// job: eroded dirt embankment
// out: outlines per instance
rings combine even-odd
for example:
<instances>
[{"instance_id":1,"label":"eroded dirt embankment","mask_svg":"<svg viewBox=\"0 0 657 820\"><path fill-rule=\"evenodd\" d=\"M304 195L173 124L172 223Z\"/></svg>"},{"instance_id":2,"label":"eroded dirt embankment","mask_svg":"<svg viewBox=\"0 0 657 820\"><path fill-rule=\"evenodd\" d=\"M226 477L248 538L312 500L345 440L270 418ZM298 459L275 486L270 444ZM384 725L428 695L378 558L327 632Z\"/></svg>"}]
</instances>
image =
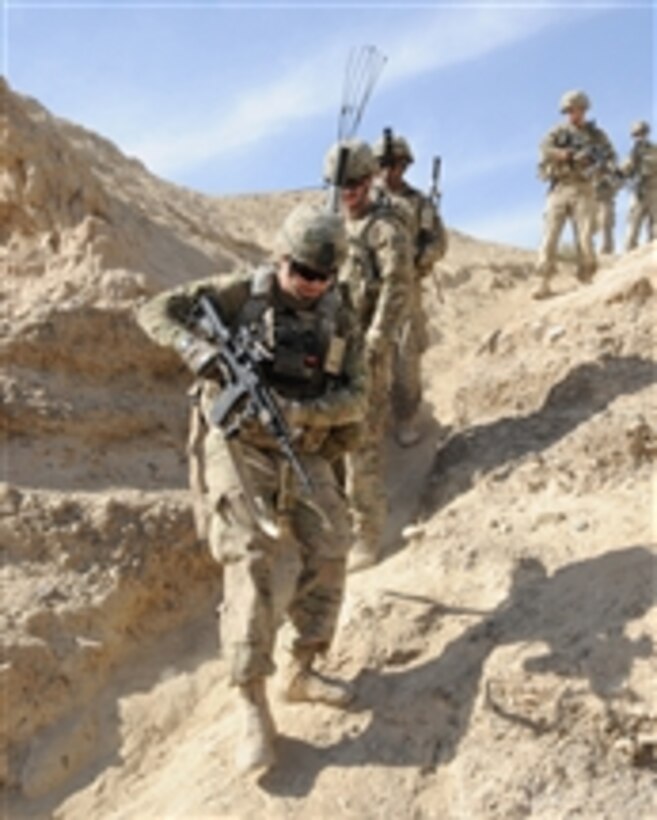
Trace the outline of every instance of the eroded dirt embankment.
<instances>
[{"instance_id":1,"label":"eroded dirt embankment","mask_svg":"<svg viewBox=\"0 0 657 820\"><path fill-rule=\"evenodd\" d=\"M217 202L162 182L97 136L61 121L2 86L13 135L1 154L5 185L3 251L10 265L0 295L7 310L2 343L2 457L7 468L0 498L5 654L1 671L6 698L2 778L10 796L10 817L230 817L603 818L652 816L656 764L654 467L657 454L654 247L606 265L587 289L564 275L557 299L537 304L528 297L532 255L453 234L450 252L425 287L432 343L426 357L426 435L422 446L404 451L389 445L391 514L384 562L351 578L330 670L354 679L357 698L349 713L273 703L281 734L277 767L257 783L236 780L231 761L236 722L215 635L220 575L194 537L187 495L184 445L188 377L173 356L150 345L133 323L133 306L163 286L262 258L280 218L298 194Z\"/></svg>"}]
</instances>

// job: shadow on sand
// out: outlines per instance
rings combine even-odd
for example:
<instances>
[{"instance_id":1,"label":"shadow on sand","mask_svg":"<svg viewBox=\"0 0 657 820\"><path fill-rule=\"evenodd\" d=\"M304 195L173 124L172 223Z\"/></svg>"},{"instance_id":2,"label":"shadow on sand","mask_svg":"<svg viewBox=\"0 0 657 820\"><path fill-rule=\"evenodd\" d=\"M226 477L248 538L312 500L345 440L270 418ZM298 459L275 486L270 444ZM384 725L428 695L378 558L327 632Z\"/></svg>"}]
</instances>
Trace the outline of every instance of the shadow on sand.
<instances>
[{"instance_id":1,"label":"shadow on sand","mask_svg":"<svg viewBox=\"0 0 657 820\"><path fill-rule=\"evenodd\" d=\"M552 446L579 426L603 411L619 396L633 394L657 382L657 363L636 356L622 357L610 356L599 362L590 362L574 368L558 383L551 388L541 408L526 416L502 418L491 423L472 427L453 435L435 455L431 478L426 489L422 504L424 517L430 517L453 500L470 489L478 478L531 453L539 453Z\"/></svg>"},{"instance_id":2,"label":"shadow on sand","mask_svg":"<svg viewBox=\"0 0 657 820\"><path fill-rule=\"evenodd\" d=\"M260 780L260 785L271 794L300 797L310 793L319 774L327 767L355 767L371 765L432 769L452 761L467 730L487 659L496 648L520 642L541 641L549 646L549 653L528 659L523 668L534 673L551 672L563 677L587 681L593 693L605 701L613 698L629 674L635 659L651 656L654 648L648 635L633 641L625 635L625 625L649 611L656 603L657 558L647 547L633 546L567 565L549 576L540 560L523 559L514 570L508 595L497 607L446 645L439 656L405 671L362 670L356 682L358 698L353 710L371 712L371 722L359 736L347 738L321 750L294 738L281 738L280 763ZM450 609L437 602L427 601L427 618L442 619Z\"/></svg>"}]
</instances>

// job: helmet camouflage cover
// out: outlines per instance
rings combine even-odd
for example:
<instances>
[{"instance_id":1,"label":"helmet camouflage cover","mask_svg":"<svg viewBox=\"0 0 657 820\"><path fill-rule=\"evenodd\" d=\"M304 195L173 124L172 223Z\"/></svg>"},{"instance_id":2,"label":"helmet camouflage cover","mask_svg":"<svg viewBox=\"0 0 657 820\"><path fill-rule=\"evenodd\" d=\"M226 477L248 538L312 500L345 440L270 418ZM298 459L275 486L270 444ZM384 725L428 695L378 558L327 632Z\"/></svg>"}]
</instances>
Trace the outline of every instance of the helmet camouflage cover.
<instances>
[{"instance_id":1,"label":"helmet camouflage cover","mask_svg":"<svg viewBox=\"0 0 657 820\"><path fill-rule=\"evenodd\" d=\"M279 256L289 256L295 260L315 270L326 272L332 272L338 269L347 255L347 242L346 231L342 220L338 215L307 205L299 205L291 211L285 220L277 236L276 251Z\"/></svg>"},{"instance_id":2,"label":"helmet camouflage cover","mask_svg":"<svg viewBox=\"0 0 657 820\"><path fill-rule=\"evenodd\" d=\"M580 108L587 110L590 106L590 102L589 98L585 92L578 90L571 90L562 95L560 103L560 109L561 113L566 113L574 108Z\"/></svg>"},{"instance_id":3,"label":"helmet camouflage cover","mask_svg":"<svg viewBox=\"0 0 657 820\"><path fill-rule=\"evenodd\" d=\"M403 136L392 135L391 145L392 155L394 159L403 159L410 163L414 162L414 157L407 140ZM380 160L386 155L386 141L385 136L381 136L373 145L373 152L376 159Z\"/></svg>"},{"instance_id":4,"label":"helmet camouflage cover","mask_svg":"<svg viewBox=\"0 0 657 820\"><path fill-rule=\"evenodd\" d=\"M644 136L650 132L650 126L647 121L640 120L633 123L630 132L631 136L635 137Z\"/></svg>"},{"instance_id":5,"label":"helmet camouflage cover","mask_svg":"<svg viewBox=\"0 0 657 820\"><path fill-rule=\"evenodd\" d=\"M324 160L324 178L326 182L332 183L335 177L341 147L347 148L347 157L343 180L357 180L373 174L376 169L376 163L370 146L364 141L351 139L334 145L328 150Z\"/></svg>"}]
</instances>

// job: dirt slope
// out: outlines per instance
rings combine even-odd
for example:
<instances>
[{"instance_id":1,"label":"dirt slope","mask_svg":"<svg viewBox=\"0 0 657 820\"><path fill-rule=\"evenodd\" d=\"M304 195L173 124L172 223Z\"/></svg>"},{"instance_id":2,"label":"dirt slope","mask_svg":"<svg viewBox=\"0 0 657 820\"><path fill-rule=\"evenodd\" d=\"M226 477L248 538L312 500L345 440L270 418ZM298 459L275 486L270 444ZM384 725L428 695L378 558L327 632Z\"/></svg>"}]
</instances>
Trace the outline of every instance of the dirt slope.
<instances>
[{"instance_id":1,"label":"dirt slope","mask_svg":"<svg viewBox=\"0 0 657 820\"><path fill-rule=\"evenodd\" d=\"M657 371L653 335L657 281L654 247L608 263L591 287L580 287L565 273L560 297L538 304L528 297L532 255L453 234L450 252L427 285L433 344L426 358L426 440L411 451L389 446L391 510L386 559L376 568L351 577L338 641L328 667L356 681L357 700L347 714L321 707L274 706L282 734L279 766L257 783L236 779L230 762L236 726L217 644L214 610L220 590L219 574L194 538L184 483L185 374L175 360L146 341L132 322L133 305L162 286L263 258L282 214L304 193L215 201L167 184L93 134L56 118L2 86L10 138L2 150L2 240L8 267L1 294L5 309L1 342L5 481L0 498L5 655L3 662L6 808L10 817L105 818L221 817L606 818L653 816L657 766L655 488ZM452 429L445 441L433 417Z\"/></svg>"}]
</instances>

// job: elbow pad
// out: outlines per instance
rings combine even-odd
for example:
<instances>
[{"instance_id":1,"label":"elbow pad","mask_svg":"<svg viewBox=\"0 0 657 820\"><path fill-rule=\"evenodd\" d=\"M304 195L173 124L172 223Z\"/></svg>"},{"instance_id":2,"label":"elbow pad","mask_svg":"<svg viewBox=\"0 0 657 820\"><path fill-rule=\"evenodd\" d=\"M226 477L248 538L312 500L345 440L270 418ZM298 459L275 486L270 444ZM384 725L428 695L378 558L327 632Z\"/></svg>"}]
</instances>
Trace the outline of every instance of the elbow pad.
<instances>
[{"instance_id":1,"label":"elbow pad","mask_svg":"<svg viewBox=\"0 0 657 820\"><path fill-rule=\"evenodd\" d=\"M214 344L189 334L185 334L176 339L175 348L187 366L198 376L205 376L212 368L219 354L219 348Z\"/></svg>"}]
</instances>

